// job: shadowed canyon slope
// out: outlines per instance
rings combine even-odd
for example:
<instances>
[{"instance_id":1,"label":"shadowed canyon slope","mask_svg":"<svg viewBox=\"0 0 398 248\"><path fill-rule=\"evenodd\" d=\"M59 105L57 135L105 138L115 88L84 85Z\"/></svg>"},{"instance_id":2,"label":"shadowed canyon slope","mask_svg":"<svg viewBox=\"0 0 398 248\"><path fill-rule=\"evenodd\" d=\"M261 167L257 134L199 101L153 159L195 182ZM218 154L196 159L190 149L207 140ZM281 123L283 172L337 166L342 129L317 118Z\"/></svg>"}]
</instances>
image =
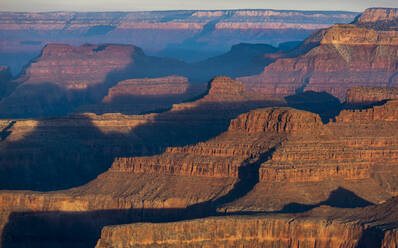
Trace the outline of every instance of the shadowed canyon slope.
<instances>
[{"instance_id":1,"label":"shadowed canyon slope","mask_svg":"<svg viewBox=\"0 0 398 248\"><path fill-rule=\"evenodd\" d=\"M350 23L358 13L348 12L261 10L182 10L180 11L124 12L96 12L92 13L76 12L22 13L10 12L0 12L0 64L10 65L14 74L19 71L29 60L39 53L45 44L52 43L63 43L73 45L81 45L85 43L110 43L129 44L141 46L148 54L183 59L189 61L199 61L226 52L231 46L242 42L271 44L275 46L282 42L303 40L314 30L328 27L335 23Z\"/></svg>"},{"instance_id":2,"label":"shadowed canyon slope","mask_svg":"<svg viewBox=\"0 0 398 248\"><path fill-rule=\"evenodd\" d=\"M304 91L326 91L344 101L347 89L353 86L370 86L393 87L398 86L397 68L398 48L398 35L395 23L398 17L391 14L388 19L382 19L383 25L379 25L379 21L362 23L362 20L372 20L369 16L383 12L383 9L371 9L367 11L352 24L337 24L328 29L324 29L314 33L296 49L285 55L287 58L280 59L266 67L262 73L254 76L244 77L238 79L244 82L247 87L268 94L284 96Z\"/></svg>"},{"instance_id":3,"label":"shadowed canyon slope","mask_svg":"<svg viewBox=\"0 0 398 248\"><path fill-rule=\"evenodd\" d=\"M12 77L9 68L6 66L0 66L0 100L4 97L8 95L13 88L13 86L10 81Z\"/></svg>"},{"instance_id":4,"label":"shadowed canyon slope","mask_svg":"<svg viewBox=\"0 0 398 248\"><path fill-rule=\"evenodd\" d=\"M13 189L29 189L46 190L64 188L80 185L89 181L109 167L115 157L120 156L131 156L156 154L162 152L166 147L191 144L206 140L219 134L227 129L230 120L239 114L255 108L268 106L285 105L284 100L266 97L245 91L241 83L232 80L226 77L218 77L209 84L209 89L202 97L195 101L176 104L167 112L142 115L107 114L103 115L87 114L25 120L3 120L2 130L1 155L0 161L1 165L0 182L2 188ZM144 92L145 86L140 93Z\"/></svg>"}]
</instances>

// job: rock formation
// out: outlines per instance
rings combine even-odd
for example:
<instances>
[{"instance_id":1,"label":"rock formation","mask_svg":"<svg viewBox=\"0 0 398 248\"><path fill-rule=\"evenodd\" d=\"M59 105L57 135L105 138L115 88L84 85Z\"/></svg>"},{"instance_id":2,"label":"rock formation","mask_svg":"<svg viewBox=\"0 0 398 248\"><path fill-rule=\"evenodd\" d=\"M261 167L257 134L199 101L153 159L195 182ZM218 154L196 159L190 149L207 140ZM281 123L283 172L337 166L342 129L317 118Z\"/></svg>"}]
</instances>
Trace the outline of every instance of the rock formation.
<instances>
[{"instance_id":1,"label":"rock formation","mask_svg":"<svg viewBox=\"0 0 398 248\"><path fill-rule=\"evenodd\" d=\"M115 226L108 226L103 229L101 234L101 238L95 248L123 247L153 247L158 245L168 247L251 247L255 248L259 247L298 248L308 248L312 247L327 248L334 247L338 248L349 247L358 247L364 228L354 223L345 223L337 221L328 221L320 219L297 219L289 217L255 216L235 217L210 218L171 223L157 224L145 223Z\"/></svg>"},{"instance_id":2,"label":"rock formation","mask_svg":"<svg viewBox=\"0 0 398 248\"><path fill-rule=\"evenodd\" d=\"M169 247L204 247L236 246L243 245L253 247L376 247L384 248L395 247L397 243L396 233L397 213L397 197L379 205L353 209L344 209L321 207L305 214L285 215L270 214L266 215L217 217L170 223L145 223L111 226L104 227L101 233L101 238L97 243L97 247L113 247L117 246L124 247L150 247L160 244Z\"/></svg>"},{"instance_id":3,"label":"rock formation","mask_svg":"<svg viewBox=\"0 0 398 248\"><path fill-rule=\"evenodd\" d=\"M224 211L298 211L293 209L309 208L322 204L337 204L332 201L350 194L352 198L359 197L368 201L377 203L396 195L398 185L394 184L394 179L398 172L396 168L398 154L397 145L398 116L397 107L397 100L390 100L383 105L361 110L344 110L331 122L325 125L318 120L314 122L304 121L308 128L302 127L306 131L292 132L275 150L269 160L261 164L259 171L259 184L255 186L254 190L241 199L224 207ZM333 194L330 192L339 187L345 188ZM268 201L259 200L260 196ZM297 205L288 205L293 202Z\"/></svg>"},{"instance_id":4,"label":"rock formation","mask_svg":"<svg viewBox=\"0 0 398 248\"><path fill-rule=\"evenodd\" d=\"M362 26L357 22L363 18L359 17L355 24L337 24L328 29L318 31L312 35L300 46L289 54L266 67L262 73L254 76L240 78L248 88L268 94L285 96L304 91L325 91L343 100L348 89L353 86L373 86L392 87L397 86L397 57L398 35L397 31L391 30L381 30L377 28L377 24ZM368 10L364 15L369 12L376 13L377 11Z\"/></svg>"},{"instance_id":5,"label":"rock formation","mask_svg":"<svg viewBox=\"0 0 398 248\"><path fill-rule=\"evenodd\" d=\"M372 26L378 29L397 30L398 18L398 10L394 8L372 8L364 11L362 15L357 18L356 22L358 25L365 26Z\"/></svg>"},{"instance_id":6,"label":"rock formation","mask_svg":"<svg viewBox=\"0 0 398 248\"><path fill-rule=\"evenodd\" d=\"M46 45L39 57L32 61L23 74L16 80L20 85L6 98L0 104L0 117L33 117L47 115L62 115L70 112L80 105L98 102L106 95L107 90L121 80L131 78L167 75L184 63L173 60L146 56L140 48L129 45L113 45L109 44L97 45L83 45L79 47L59 44Z\"/></svg>"}]
</instances>

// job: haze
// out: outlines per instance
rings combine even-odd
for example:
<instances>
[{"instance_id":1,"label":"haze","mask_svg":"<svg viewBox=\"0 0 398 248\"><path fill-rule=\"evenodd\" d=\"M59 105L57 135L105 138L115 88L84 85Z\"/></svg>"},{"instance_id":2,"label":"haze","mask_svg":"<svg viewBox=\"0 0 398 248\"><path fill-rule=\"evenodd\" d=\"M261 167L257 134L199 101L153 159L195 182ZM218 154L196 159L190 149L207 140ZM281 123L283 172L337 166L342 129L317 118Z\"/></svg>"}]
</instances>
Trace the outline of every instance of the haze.
<instances>
[{"instance_id":1,"label":"haze","mask_svg":"<svg viewBox=\"0 0 398 248\"><path fill-rule=\"evenodd\" d=\"M308 10L338 10L361 11L370 7L398 7L398 1L394 0L377 1L373 0L340 0L330 1L308 0L299 1L295 0L283 0L279 1L269 0L248 0L244 1L238 0L203 0L199 1L175 0L170 0L166 1L160 0L117 0L113 1L105 0L99 0L95 1L89 0L71 0L67 1L45 0L2 0L0 3L0 10L3 11L84 11L129 11L152 10L192 9L285 9Z\"/></svg>"}]
</instances>

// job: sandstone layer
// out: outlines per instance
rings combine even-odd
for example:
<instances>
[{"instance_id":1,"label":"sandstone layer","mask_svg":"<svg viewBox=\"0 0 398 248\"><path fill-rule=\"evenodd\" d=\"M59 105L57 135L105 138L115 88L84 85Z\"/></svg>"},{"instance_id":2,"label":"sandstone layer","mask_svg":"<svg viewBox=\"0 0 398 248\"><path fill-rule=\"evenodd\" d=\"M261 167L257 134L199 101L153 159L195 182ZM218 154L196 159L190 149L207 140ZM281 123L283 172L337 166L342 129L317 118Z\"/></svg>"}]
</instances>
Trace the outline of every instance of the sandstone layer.
<instances>
[{"instance_id":1,"label":"sandstone layer","mask_svg":"<svg viewBox=\"0 0 398 248\"><path fill-rule=\"evenodd\" d=\"M338 248L349 248L358 247L364 228L354 223L346 223L335 221L327 221L320 219L297 219L288 217L254 216L238 217L208 218L204 219L171 223L159 224L142 223L138 224L115 226L107 226L102 230L101 237L96 246L97 248L120 247L240 247L251 247L308 248L312 247L327 248L333 247ZM126 237L122 239L119 237Z\"/></svg>"}]
</instances>

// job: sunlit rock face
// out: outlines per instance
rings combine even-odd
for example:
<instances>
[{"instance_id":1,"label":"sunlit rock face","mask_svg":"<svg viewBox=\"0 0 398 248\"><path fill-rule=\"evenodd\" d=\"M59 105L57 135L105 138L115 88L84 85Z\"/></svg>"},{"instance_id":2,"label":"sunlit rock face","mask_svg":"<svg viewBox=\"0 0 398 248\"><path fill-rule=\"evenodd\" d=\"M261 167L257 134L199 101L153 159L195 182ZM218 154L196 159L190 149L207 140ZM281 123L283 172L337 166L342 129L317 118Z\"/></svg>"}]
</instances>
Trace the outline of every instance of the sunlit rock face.
<instances>
[{"instance_id":1,"label":"sunlit rock face","mask_svg":"<svg viewBox=\"0 0 398 248\"><path fill-rule=\"evenodd\" d=\"M96 246L97 248L120 247L152 247L159 244L169 247L235 247L239 246L258 247L267 247L294 248L303 247L305 248L316 247L322 248L331 247L341 248L346 247L355 247L359 244L363 231L363 227L354 223L344 223L336 221L331 221L327 223L323 220L315 219L299 219L295 220L289 217L277 218L259 216L251 217L234 217L210 218L188 221L160 224L136 224L116 226L109 226L104 228L101 233L101 237ZM120 237L126 237L121 240Z\"/></svg>"},{"instance_id":2,"label":"sunlit rock face","mask_svg":"<svg viewBox=\"0 0 398 248\"><path fill-rule=\"evenodd\" d=\"M291 55L287 54L285 58L280 59L266 67L262 73L254 76L240 78L248 87L269 94L284 96L304 91L325 91L337 97L343 101L346 95L346 91L353 86L367 86L396 87L398 82L397 73L398 33L395 29L379 28L376 22L368 22L364 26L360 21L363 15L370 20L369 15L376 14L377 11L368 10L353 24L337 24L328 29L321 30L314 33L300 46ZM390 18L384 18L392 25Z\"/></svg>"}]
</instances>

